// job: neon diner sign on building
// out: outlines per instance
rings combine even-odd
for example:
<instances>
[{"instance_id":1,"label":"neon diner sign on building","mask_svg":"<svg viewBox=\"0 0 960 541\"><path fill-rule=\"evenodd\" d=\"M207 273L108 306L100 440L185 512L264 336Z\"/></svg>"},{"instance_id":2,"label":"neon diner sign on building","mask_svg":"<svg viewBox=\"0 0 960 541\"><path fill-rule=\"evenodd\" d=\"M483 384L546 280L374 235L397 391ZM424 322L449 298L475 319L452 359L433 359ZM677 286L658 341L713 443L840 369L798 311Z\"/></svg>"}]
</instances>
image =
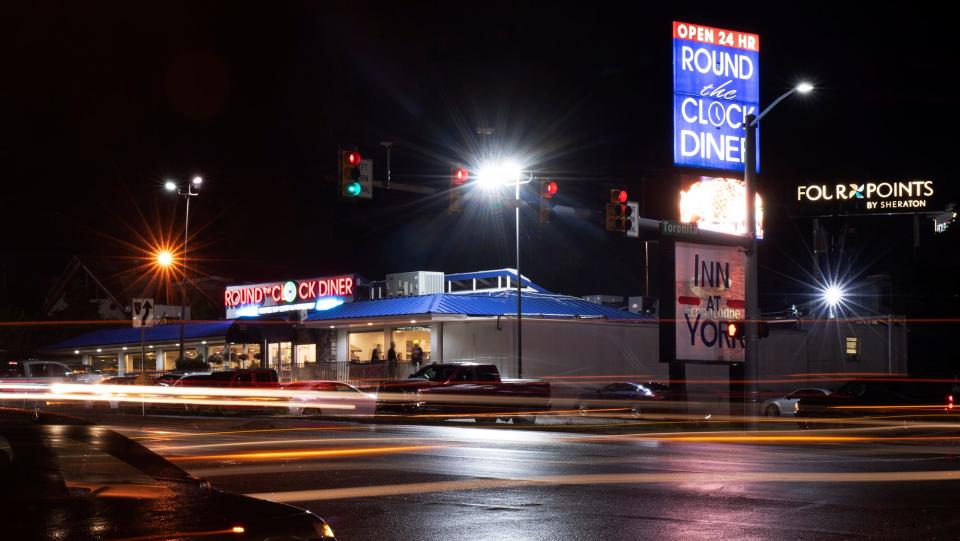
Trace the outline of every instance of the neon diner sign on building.
<instances>
[{"instance_id":1,"label":"neon diner sign on building","mask_svg":"<svg viewBox=\"0 0 960 541\"><path fill-rule=\"evenodd\" d=\"M353 299L356 281L353 276L340 276L247 285L230 286L225 289L224 298L227 319L249 316L256 316L273 313L304 310L323 310L332 308Z\"/></svg>"}]
</instances>

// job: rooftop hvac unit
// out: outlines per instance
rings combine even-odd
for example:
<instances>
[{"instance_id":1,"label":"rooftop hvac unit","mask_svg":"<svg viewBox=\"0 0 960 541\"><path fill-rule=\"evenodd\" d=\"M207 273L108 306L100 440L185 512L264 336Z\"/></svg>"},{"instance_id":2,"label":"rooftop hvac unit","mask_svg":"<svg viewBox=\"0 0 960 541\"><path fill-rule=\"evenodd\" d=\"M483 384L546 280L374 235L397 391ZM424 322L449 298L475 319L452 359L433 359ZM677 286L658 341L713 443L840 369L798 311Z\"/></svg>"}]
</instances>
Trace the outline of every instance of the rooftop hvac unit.
<instances>
[{"instance_id":1,"label":"rooftop hvac unit","mask_svg":"<svg viewBox=\"0 0 960 541\"><path fill-rule=\"evenodd\" d=\"M615 308L619 308L623 306L624 302L624 297L620 296L606 295L587 295L582 297L589 302Z\"/></svg>"},{"instance_id":2,"label":"rooftop hvac unit","mask_svg":"<svg viewBox=\"0 0 960 541\"><path fill-rule=\"evenodd\" d=\"M399 273L386 275L386 283L387 297L399 297L444 293L445 277L444 272L422 271L415 271L413 272Z\"/></svg>"}]
</instances>

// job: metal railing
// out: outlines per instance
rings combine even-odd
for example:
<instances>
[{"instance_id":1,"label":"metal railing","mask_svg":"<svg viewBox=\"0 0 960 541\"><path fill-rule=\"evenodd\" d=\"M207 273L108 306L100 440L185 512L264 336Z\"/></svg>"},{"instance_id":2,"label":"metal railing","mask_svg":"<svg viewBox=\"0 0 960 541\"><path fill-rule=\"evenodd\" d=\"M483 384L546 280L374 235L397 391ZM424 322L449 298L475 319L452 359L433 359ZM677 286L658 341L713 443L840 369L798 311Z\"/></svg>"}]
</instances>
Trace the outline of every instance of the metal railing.
<instances>
[{"instance_id":1,"label":"metal railing","mask_svg":"<svg viewBox=\"0 0 960 541\"><path fill-rule=\"evenodd\" d=\"M383 381L404 378L414 371L411 363L400 363L392 366L388 362L368 363L342 362L318 362L312 363L281 365L278 371L280 381L284 383L303 380L327 380L344 382L360 388L366 388L373 387Z\"/></svg>"}]
</instances>

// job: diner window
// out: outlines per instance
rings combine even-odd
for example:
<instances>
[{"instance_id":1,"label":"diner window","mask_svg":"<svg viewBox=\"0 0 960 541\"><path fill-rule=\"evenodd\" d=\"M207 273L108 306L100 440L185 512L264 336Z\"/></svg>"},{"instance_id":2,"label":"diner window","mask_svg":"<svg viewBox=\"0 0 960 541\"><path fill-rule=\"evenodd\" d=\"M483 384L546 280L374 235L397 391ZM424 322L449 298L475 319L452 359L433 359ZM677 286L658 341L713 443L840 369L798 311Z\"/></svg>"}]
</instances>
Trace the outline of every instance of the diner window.
<instances>
[{"instance_id":1,"label":"diner window","mask_svg":"<svg viewBox=\"0 0 960 541\"><path fill-rule=\"evenodd\" d=\"M230 344L224 356L225 362L225 368L233 369L240 368L249 368L259 366L261 355L261 348L259 344Z\"/></svg>"},{"instance_id":2,"label":"diner window","mask_svg":"<svg viewBox=\"0 0 960 541\"><path fill-rule=\"evenodd\" d=\"M368 363L374 358L374 350L378 351L376 358L380 360L386 360L386 350L383 344L385 334L381 331L361 332L355 332L349 333L348 337L350 361Z\"/></svg>"},{"instance_id":3,"label":"diner window","mask_svg":"<svg viewBox=\"0 0 960 541\"><path fill-rule=\"evenodd\" d=\"M163 352L163 356L164 364L163 363L164 370L171 370L175 369L176 360L177 360L179 356L179 352L178 348L173 350L168 350Z\"/></svg>"},{"instance_id":4,"label":"diner window","mask_svg":"<svg viewBox=\"0 0 960 541\"><path fill-rule=\"evenodd\" d=\"M317 359L316 356L316 344L303 344L296 347L296 351L295 362L300 365L308 363L315 363Z\"/></svg>"},{"instance_id":5,"label":"diner window","mask_svg":"<svg viewBox=\"0 0 960 541\"><path fill-rule=\"evenodd\" d=\"M130 372L151 371L155 370L156 364L156 355L153 351L146 354L146 363L141 363L141 354L139 353L127 354L125 356L125 371Z\"/></svg>"},{"instance_id":6,"label":"diner window","mask_svg":"<svg viewBox=\"0 0 960 541\"><path fill-rule=\"evenodd\" d=\"M410 362L415 346L419 346L423 352L423 364L428 362L430 355L430 326L409 326L393 329L392 337L398 357L398 362Z\"/></svg>"},{"instance_id":7,"label":"diner window","mask_svg":"<svg viewBox=\"0 0 960 541\"><path fill-rule=\"evenodd\" d=\"M104 374L117 373L118 369L118 359L116 354L112 354L110 355L97 355L92 357L91 361L91 365L95 371Z\"/></svg>"},{"instance_id":8,"label":"diner window","mask_svg":"<svg viewBox=\"0 0 960 541\"><path fill-rule=\"evenodd\" d=\"M847 359L850 361L855 361L859 360L859 342L858 337L846 337L845 347Z\"/></svg>"},{"instance_id":9,"label":"diner window","mask_svg":"<svg viewBox=\"0 0 960 541\"><path fill-rule=\"evenodd\" d=\"M268 344L269 361L271 365L288 365L291 363L292 355L292 342L281 342L279 343L272 343Z\"/></svg>"}]
</instances>

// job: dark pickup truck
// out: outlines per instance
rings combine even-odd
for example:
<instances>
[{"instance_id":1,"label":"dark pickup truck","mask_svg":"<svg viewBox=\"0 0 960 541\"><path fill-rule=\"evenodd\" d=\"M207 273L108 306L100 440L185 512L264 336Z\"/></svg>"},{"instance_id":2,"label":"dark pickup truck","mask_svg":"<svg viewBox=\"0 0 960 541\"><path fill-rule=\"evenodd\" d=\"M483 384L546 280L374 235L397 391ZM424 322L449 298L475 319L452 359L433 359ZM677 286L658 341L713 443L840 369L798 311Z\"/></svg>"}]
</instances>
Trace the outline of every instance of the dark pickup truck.
<instances>
[{"instance_id":1,"label":"dark pickup truck","mask_svg":"<svg viewBox=\"0 0 960 541\"><path fill-rule=\"evenodd\" d=\"M413 374L408 379L382 383L378 389L378 408L382 411L395 411L465 417L472 417L478 422L494 423L499 419L513 419L515 423L532 422L531 414L550 409L550 386L548 382L533 380L502 380L496 365L458 362L454 363L433 363Z\"/></svg>"},{"instance_id":2,"label":"dark pickup truck","mask_svg":"<svg viewBox=\"0 0 960 541\"><path fill-rule=\"evenodd\" d=\"M866 379L847 381L831 394L823 396L801 398L795 405L795 416L801 428L824 428L832 425L819 419L838 420L871 417L902 418L914 418L953 413L955 395L960 397L960 382L882 378Z\"/></svg>"}]
</instances>

